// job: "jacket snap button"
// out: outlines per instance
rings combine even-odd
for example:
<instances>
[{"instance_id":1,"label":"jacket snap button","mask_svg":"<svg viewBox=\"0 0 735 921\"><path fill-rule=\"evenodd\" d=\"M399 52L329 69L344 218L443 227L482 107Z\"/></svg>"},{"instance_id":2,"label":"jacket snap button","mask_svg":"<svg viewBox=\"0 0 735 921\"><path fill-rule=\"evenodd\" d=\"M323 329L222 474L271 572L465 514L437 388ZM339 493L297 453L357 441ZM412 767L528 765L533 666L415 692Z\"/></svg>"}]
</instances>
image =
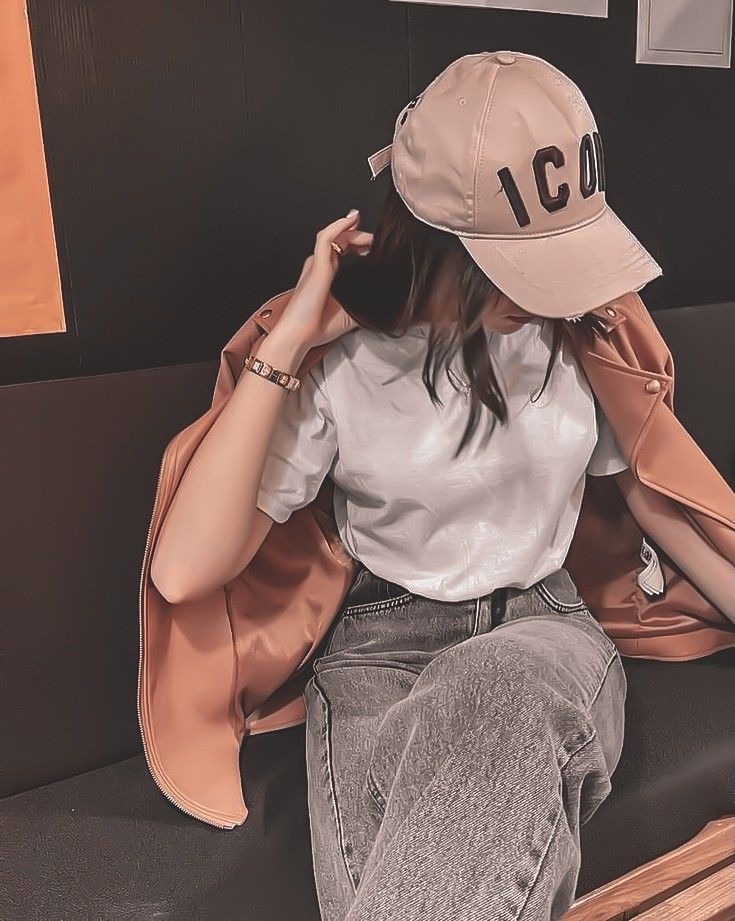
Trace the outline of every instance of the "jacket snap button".
<instances>
[{"instance_id":1,"label":"jacket snap button","mask_svg":"<svg viewBox=\"0 0 735 921\"><path fill-rule=\"evenodd\" d=\"M611 317L615 317L616 315L616 311L614 308L610 307L606 307L605 310L607 314Z\"/></svg>"},{"instance_id":2,"label":"jacket snap button","mask_svg":"<svg viewBox=\"0 0 735 921\"><path fill-rule=\"evenodd\" d=\"M661 382L655 379L651 379L646 382L645 386L645 390L650 393L658 393L661 388Z\"/></svg>"},{"instance_id":3,"label":"jacket snap button","mask_svg":"<svg viewBox=\"0 0 735 921\"><path fill-rule=\"evenodd\" d=\"M269 307L268 309L261 310L259 315L262 317L267 317L271 315L272 311Z\"/></svg>"}]
</instances>

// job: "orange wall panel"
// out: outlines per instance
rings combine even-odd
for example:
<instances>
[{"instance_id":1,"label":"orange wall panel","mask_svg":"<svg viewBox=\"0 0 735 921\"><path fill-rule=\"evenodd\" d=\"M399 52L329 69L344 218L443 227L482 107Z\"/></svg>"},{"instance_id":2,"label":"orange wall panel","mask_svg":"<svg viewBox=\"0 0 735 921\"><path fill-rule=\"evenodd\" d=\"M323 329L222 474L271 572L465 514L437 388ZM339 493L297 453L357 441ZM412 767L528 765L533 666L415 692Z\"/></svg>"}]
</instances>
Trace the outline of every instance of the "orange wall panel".
<instances>
[{"instance_id":1,"label":"orange wall panel","mask_svg":"<svg viewBox=\"0 0 735 921\"><path fill-rule=\"evenodd\" d=\"M59 272L35 81L25 0L0 0L0 337L65 331Z\"/></svg>"}]
</instances>

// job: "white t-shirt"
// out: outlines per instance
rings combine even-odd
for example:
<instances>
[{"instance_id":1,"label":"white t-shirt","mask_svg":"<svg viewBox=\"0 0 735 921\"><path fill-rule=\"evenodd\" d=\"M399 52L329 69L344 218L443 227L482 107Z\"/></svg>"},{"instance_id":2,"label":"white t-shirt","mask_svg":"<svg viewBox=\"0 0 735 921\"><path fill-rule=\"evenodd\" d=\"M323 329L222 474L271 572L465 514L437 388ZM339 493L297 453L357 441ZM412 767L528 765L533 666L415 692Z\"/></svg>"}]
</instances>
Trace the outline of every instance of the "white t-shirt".
<instances>
[{"instance_id":1,"label":"white t-shirt","mask_svg":"<svg viewBox=\"0 0 735 921\"><path fill-rule=\"evenodd\" d=\"M343 335L304 377L300 388L286 397L270 443L257 500L258 507L279 523L314 499L326 475L334 479L334 513L339 535L349 553L379 576L429 598L450 601L473 599L503 585L526 588L562 566L578 520L586 474L603 475L619 472L627 466L585 376L564 340L542 397L533 403L530 398L540 389L550 354L552 324L536 317L512 333L488 335L488 348L508 405L508 424L498 423L488 439L490 411L481 403L479 427L460 455L453 458L468 418L469 397L453 388L443 367L437 377L437 390L444 404L434 406L421 378L427 344L428 322L413 326L400 338L360 328ZM457 353L450 366L463 381L461 356Z\"/></svg>"}]
</instances>

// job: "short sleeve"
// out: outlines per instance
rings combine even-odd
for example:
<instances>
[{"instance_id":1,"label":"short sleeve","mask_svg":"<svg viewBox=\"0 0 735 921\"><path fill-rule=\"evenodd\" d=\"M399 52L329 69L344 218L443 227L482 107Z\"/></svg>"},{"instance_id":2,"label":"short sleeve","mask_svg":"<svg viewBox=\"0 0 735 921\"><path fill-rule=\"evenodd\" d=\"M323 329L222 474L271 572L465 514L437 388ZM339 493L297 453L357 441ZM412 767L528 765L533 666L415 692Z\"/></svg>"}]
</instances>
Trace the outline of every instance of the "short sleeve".
<instances>
[{"instance_id":1,"label":"short sleeve","mask_svg":"<svg viewBox=\"0 0 735 921\"><path fill-rule=\"evenodd\" d=\"M274 429L266 456L256 503L257 507L279 523L285 522L294 511L305 506L314 499L330 469L337 452L336 425L328 397L322 362L318 362L302 379L300 387L287 395Z\"/></svg>"},{"instance_id":2,"label":"short sleeve","mask_svg":"<svg viewBox=\"0 0 735 921\"><path fill-rule=\"evenodd\" d=\"M605 415L602 410L597 400L595 400L598 430L598 438L587 468L587 473L594 476L604 476L618 473L625 469L629 466L619 447Z\"/></svg>"}]
</instances>

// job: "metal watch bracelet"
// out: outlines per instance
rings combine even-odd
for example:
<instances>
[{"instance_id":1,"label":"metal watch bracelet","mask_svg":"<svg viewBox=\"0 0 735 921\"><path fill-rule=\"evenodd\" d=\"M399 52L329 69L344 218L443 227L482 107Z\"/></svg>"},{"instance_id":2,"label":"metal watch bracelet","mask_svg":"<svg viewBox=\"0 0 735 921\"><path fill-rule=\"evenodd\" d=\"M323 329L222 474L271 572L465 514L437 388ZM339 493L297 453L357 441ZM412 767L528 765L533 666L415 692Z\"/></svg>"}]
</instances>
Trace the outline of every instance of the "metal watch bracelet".
<instances>
[{"instance_id":1,"label":"metal watch bracelet","mask_svg":"<svg viewBox=\"0 0 735 921\"><path fill-rule=\"evenodd\" d=\"M271 365L251 354L244 359L243 364L244 369L257 374L281 386L288 391L294 391L298 389L301 383L300 379L292 375L287 372L276 369Z\"/></svg>"}]
</instances>

